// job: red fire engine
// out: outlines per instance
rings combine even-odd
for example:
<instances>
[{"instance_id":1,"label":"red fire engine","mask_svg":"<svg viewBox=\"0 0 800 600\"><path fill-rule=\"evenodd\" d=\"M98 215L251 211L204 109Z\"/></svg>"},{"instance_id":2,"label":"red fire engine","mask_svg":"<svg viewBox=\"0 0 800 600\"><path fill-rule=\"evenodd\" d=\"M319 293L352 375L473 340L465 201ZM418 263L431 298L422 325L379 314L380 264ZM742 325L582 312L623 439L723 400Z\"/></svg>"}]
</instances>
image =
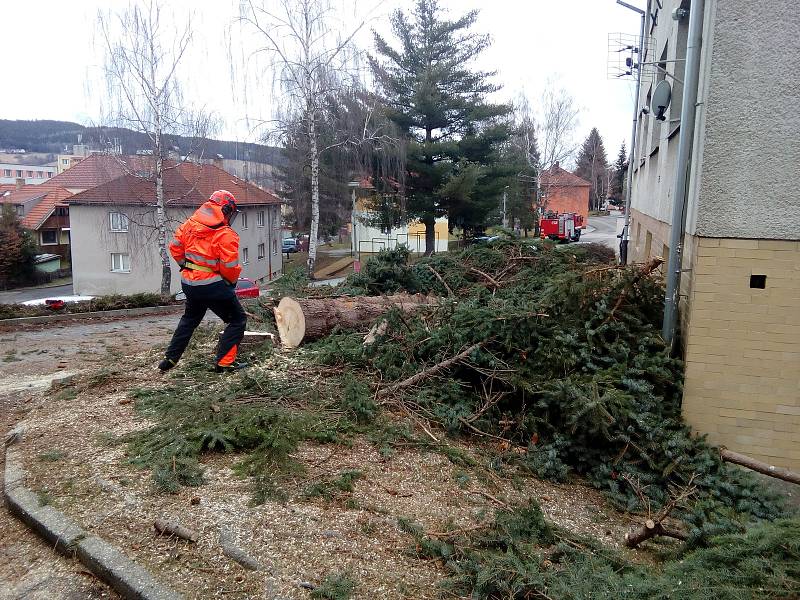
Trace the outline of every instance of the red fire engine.
<instances>
[{"instance_id":1,"label":"red fire engine","mask_svg":"<svg viewBox=\"0 0 800 600\"><path fill-rule=\"evenodd\" d=\"M576 241L580 239L582 230L585 226L583 216L575 213L565 213L559 214L550 212L545 214L540 221L540 237L543 239L547 238L565 243Z\"/></svg>"}]
</instances>

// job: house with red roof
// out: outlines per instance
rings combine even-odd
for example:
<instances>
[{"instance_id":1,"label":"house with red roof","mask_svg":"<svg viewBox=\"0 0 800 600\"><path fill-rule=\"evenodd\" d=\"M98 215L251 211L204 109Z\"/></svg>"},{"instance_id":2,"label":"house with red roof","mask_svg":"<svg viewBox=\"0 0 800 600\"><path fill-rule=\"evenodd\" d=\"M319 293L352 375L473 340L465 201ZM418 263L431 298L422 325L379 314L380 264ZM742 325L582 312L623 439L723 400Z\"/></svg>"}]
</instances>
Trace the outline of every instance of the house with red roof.
<instances>
[{"instance_id":1,"label":"house with red roof","mask_svg":"<svg viewBox=\"0 0 800 600\"><path fill-rule=\"evenodd\" d=\"M130 160L116 161L120 168L116 176L77 192L66 200L69 210L72 245L73 292L82 295L123 294L160 291L161 262L157 240L155 184L146 157L135 157ZM176 228L217 189L226 189L235 195L240 212L233 226L240 235L240 261L243 267L242 276L261 282L272 280L282 274L280 199L273 194L233 175L213 164L178 163L168 162L163 175L169 239ZM180 273L173 261L171 289L173 293L180 290ZM89 157L61 175L85 166L93 157ZM109 172L115 168L108 163ZM80 184L94 183L86 180Z\"/></svg>"},{"instance_id":2,"label":"house with red roof","mask_svg":"<svg viewBox=\"0 0 800 600\"><path fill-rule=\"evenodd\" d=\"M14 206L23 227L32 233L35 241L43 253L59 254L65 261L70 261L70 229L69 208L65 200L74 194L109 181L136 167L135 158L113 156L102 154L93 154L73 167L40 184L26 183L0 187L0 201Z\"/></svg>"},{"instance_id":3,"label":"house with red roof","mask_svg":"<svg viewBox=\"0 0 800 600\"><path fill-rule=\"evenodd\" d=\"M542 171L540 179L540 189L542 197L542 206L543 212L574 213L584 216L584 223L588 222L589 199L591 186L589 182L564 169L556 162L548 169Z\"/></svg>"}]
</instances>

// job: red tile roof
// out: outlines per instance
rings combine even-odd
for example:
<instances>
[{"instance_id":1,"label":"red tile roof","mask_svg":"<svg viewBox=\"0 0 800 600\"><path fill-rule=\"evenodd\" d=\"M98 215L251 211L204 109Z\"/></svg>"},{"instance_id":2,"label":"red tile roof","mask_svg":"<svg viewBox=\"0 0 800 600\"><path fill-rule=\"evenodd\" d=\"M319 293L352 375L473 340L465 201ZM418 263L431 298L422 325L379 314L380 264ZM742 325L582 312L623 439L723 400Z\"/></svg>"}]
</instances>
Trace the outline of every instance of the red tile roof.
<instances>
[{"instance_id":1,"label":"red tile roof","mask_svg":"<svg viewBox=\"0 0 800 600\"><path fill-rule=\"evenodd\" d=\"M47 181L64 188L83 190L88 189L109 181L125 173L129 157L123 157L100 154L92 154L51 179Z\"/></svg>"},{"instance_id":2,"label":"red tile roof","mask_svg":"<svg viewBox=\"0 0 800 600\"><path fill-rule=\"evenodd\" d=\"M21 223L24 228L34 230L38 229L52 213L56 206L68 206L64 201L73 195L66 188L56 187L46 192L45 196L36 204L22 220Z\"/></svg>"},{"instance_id":3,"label":"red tile roof","mask_svg":"<svg viewBox=\"0 0 800 600\"><path fill-rule=\"evenodd\" d=\"M540 184L543 187L592 187L589 182L570 172L562 168L557 163L545 170L541 173Z\"/></svg>"},{"instance_id":4,"label":"red tile roof","mask_svg":"<svg viewBox=\"0 0 800 600\"><path fill-rule=\"evenodd\" d=\"M177 164L169 162L170 167L164 171L164 187L167 204L173 206L190 206L195 207L207 200L214 191L224 189L232 193L240 205L255 205L278 204L282 202L277 196L237 177L212 164L199 164L188 162ZM155 195L155 184L153 180L132 174L126 174L73 196L69 200L70 204L154 205L156 200Z\"/></svg>"}]
</instances>

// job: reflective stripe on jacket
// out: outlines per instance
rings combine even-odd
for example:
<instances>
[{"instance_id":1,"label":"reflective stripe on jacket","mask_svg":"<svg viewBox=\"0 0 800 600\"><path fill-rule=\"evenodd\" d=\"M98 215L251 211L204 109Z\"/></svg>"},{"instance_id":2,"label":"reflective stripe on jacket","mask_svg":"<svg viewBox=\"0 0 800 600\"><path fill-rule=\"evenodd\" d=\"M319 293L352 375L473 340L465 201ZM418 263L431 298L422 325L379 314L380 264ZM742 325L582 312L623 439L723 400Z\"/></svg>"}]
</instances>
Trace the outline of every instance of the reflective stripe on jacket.
<instances>
[{"instance_id":1,"label":"reflective stripe on jacket","mask_svg":"<svg viewBox=\"0 0 800 600\"><path fill-rule=\"evenodd\" d=\"M213 202L206 202L186 221L175 231L175 236L169 247L170 253L179 265L197 265L198 269L184 268L181 272L183 282L189 285L206 285L224 279L231 283L237 283L241 270L238 253L239 245L239 236L231 227L226 224L220 207Z\"/></svg>"}]
</instances>

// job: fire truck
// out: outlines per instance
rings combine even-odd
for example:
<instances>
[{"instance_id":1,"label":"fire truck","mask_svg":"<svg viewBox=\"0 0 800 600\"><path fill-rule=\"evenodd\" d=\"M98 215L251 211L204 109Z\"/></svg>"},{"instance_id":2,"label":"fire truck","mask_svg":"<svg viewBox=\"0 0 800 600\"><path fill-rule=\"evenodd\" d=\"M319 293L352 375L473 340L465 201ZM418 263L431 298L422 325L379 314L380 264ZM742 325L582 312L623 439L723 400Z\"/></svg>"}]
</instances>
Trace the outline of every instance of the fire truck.
<instances>
[{"instance_id":1,"label":"fire truck","mask_svg":"<svg viewBox=\"0 0 800 600\"><path fill-rule=\"evenodd\" d=\"M545 240L545 238L564 243L575 242L579 240L584 226L584 217L576 213L563 213L559 214L550 212L545 214L540 221L540 237Z\"/></svg>"}]
</instances>

